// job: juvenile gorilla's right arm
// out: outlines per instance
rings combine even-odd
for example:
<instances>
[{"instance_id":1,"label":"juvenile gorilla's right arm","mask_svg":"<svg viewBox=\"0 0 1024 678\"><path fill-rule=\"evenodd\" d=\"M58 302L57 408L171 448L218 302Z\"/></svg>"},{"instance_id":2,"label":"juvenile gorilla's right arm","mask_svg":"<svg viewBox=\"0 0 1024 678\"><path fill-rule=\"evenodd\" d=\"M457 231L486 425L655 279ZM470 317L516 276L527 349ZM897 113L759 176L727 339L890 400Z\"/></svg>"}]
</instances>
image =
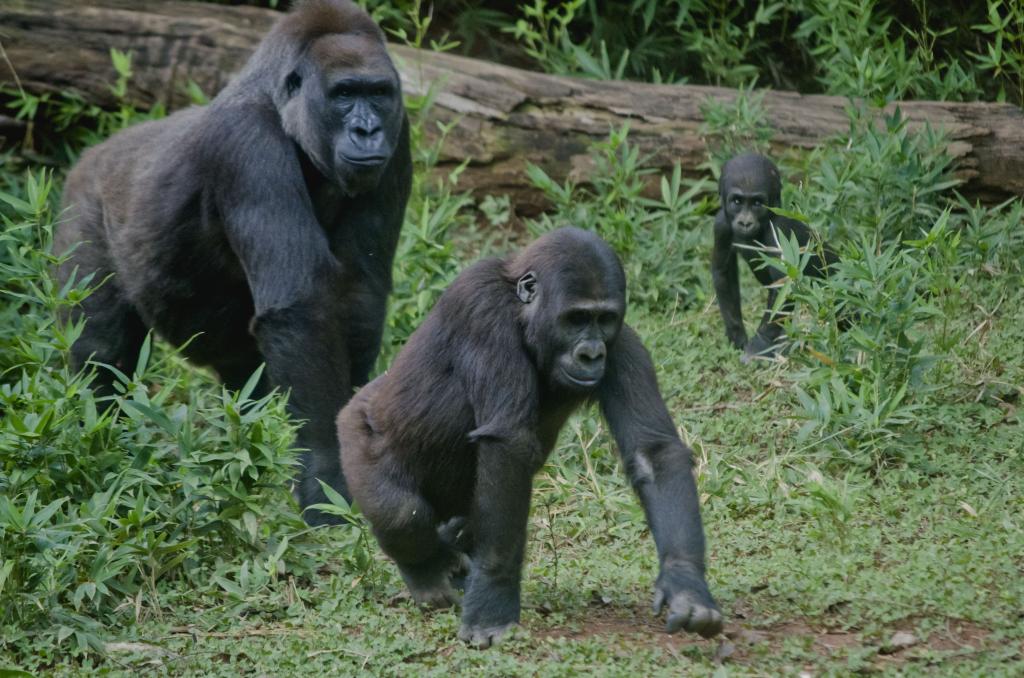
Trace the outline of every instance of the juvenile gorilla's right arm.
<instances>
[{"instance_id":1,"label":"juvenile gorilla's right arm","mask_svg":"<svg viewBox=\"0 0 1024 678\"><path fill-rule=\"evenodd\" d=\"M668 607L667 629L670 633L683 629L709 638L722 630L722 616L705 582L704 536L690 450L680 439L659 391L654 368L649 355L634 331L626 325L609 356L607 372L600 391L601 408L619 447L626 471L642 504L658 551L660 570L655 586L654 608L656 613Z\"/></svg>"}]
</instances>

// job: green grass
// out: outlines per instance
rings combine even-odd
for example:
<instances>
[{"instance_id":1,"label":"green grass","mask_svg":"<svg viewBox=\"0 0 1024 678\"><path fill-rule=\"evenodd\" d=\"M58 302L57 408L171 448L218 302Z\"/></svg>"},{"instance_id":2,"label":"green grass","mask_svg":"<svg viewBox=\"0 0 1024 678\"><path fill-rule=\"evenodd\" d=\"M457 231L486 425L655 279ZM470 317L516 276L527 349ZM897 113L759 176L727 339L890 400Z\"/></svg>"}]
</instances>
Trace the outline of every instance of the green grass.
<instances>
[{"instance_id":1,"label":"green grass","mask_svg":"<svg viewBox=\"0 0 1024 678\"><path fill-rule=\"evenodd\" d=\"M329 555L316 579L296 587L285 580L261 593L254 608L241 618L209 598L170 588L159 610L146 610L145 620L119 634L120 640L145 643L146 652L114 654L57 670L75 673L96 662L117 674L158 666L177 674L211 675L321 673L343 675L359 670L375 675L673 675L722 671L722 675L845 674L864 670L951 675L1018 675L1024 668L1024 524L1024 427L1013 405L975 403L970 382L950 389L938 426L925 433L924 452L934 469L894 468L877 477L862 473L822 474L808 461L814 452L796 447L788 366L741 366L731 350L723 349L715 309L675 315L638 314L633 318L655 351L662 385L679 425L696 450L709 546L709 581L728 618L734 652L720 669L714 662L720 642L666 636L647 609L656 563L649 533L593 411L575 417L550 462L537 479L524 586L523 628L515 640L493 651L473 652L454 639L459 619L454 612L424 613L410 603L392 566L379 557L370 574L355 573ZM992 326L984 339L957 352L978 358L963 365L961 375L973 374L989 356L1017 357L1023 330L1011 313ZM963 291L982 300L1008 294L1006 308L1020 308L1024 292L1005 289ZM896 631L911 632L920 642L896 653L882 653ZM984 319L977 312L957 320L966 328ZM823 485L842 509L813 491ZM1022 377L1019 362L1011 379Z\"/></svg>"}]
</instances>

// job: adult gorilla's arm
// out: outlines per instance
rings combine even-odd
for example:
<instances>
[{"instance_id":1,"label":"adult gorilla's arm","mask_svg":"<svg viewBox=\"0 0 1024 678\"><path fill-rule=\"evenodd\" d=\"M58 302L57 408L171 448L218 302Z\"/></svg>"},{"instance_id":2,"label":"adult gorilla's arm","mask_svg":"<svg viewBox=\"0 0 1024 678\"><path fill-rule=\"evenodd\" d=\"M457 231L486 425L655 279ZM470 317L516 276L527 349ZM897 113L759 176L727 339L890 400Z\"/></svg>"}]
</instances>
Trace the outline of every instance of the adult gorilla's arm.
<instances>
[{"instance_id":1,"label":"adult gorilla's arm","mask_svg":"<svg viewBox=\"0 0 1024 678\"><path fill-rule=\"evenodd\" d=\"M334 251L345 250L356 254L358 270L349 275L348 298L347 338L351 364L351 385L355 387L364 385L368 380L379 352L386 312L387 298L392 286L392 264L405 214L406 204L412 181L412 164L409 145L408 121L406 119L387 170L375 190L351 199L350 210L344 216L346 225L335 234L330 248Z\"/></svg>"},{"instance_id":2,"label":"adult gorilla's arm","mask_svg":"<svg viewBox=\"0 0 1024 678\"><path fill-rule=\"evenodd\" d=\"M731 228L723 212L719 211L714 223L714 241L711 264L713 285L715 290L721 315L723 319L727 337L734 347L742 349L747 343L747 336L742 317L740 291L738 277L738 256L732 246Z\"/></svg>"},{"instance_id":3,"label":"adult gorilla's arm","mask_svg":"<svg viewBox=\"0 0 1024 678\"><path fill-rule=\"evenodd\" d=\"M249 157L222 157L213 182L216 208L223 220L227 239L243 267L256 310L251 327L273 384L290 392L289 408L295 417L306 421L297 435L297 447L307 449L298 496L303 507L326 500L317 477L348 497L348 492L341 472L334 418L351 393L350 360L344 345L344 305L328 302L341 293L346 272L330 250L325 233L315 217L293 145L273 121L239 114L226 136L246 134L246 142L228 139L223 148L245 150ZM321 516L310 516L310 523L321 522Z\"/></svg>"},{"instance_id":4,"label":"adult gorilla's arm","mask_svg":"<svg viewBox=\"0 0 1024 678\"><path fill-rule=\"evenodd\" d=\"M690 451L681 441L659 391L651 359L635 332L625 324L608 356L606 372L600 388L600 405L617 443L629 478L642 503L658 551L660 571L655 587L654 607L656 612L668 605L667 630L672 633L681 628L709 637L721 630L722 618L704 580L704 557L705 545Z\"/></svg>"}]
</instances>

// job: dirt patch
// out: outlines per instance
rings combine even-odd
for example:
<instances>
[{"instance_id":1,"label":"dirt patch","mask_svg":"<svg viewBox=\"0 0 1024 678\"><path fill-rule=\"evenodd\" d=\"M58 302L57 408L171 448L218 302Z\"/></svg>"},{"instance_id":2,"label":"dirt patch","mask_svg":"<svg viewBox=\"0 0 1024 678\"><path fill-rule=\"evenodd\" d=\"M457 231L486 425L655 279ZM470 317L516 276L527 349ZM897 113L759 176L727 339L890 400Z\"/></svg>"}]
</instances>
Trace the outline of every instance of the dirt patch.
<instances>
[{"instance_id":1,"label":"dirt patch","mask_svg":"<svg viewBox=\"0 0 1024 678\"><path fill-rule=\"evenodd\" d=\"M531 628L532 636L539 639L565 639L618 638L633 647L646 648L658 647L673 655L688 650L710 655L718 662L745 664L757 657L777 651L787 640L806 639L808 649L825 659L857 649L875 652L875 662L880 666L898 665L923 659L925 655L941 654L972 653L985 650L991 631L979 625L968 621L950 619L946 629L934 631L925 638L915 637L914 623L907 621L894 625L886 639L866 638L856 630L840 630L817 626L806 620L787 621L765 627L754 627L738 623L728 623L722 636L708 640L686 633L672 635L665 633L663 624L646 609L591 606L587 608L587 620L576 619L559 628Z\"/></svg>"},{"instance_id":2,"label":"dirt patch","mask_svg":"<svg viewBox=\"0 0 1024 678\"><path fill-rule=\"evenodd\" d=\"M965 650L976 650L983 647L986 643L990 634L989 630L975 623L969 621L950 619L945 630L933 632L928 638L927 647L935 651L946 652Z\"/></svg>"}]
</instances>

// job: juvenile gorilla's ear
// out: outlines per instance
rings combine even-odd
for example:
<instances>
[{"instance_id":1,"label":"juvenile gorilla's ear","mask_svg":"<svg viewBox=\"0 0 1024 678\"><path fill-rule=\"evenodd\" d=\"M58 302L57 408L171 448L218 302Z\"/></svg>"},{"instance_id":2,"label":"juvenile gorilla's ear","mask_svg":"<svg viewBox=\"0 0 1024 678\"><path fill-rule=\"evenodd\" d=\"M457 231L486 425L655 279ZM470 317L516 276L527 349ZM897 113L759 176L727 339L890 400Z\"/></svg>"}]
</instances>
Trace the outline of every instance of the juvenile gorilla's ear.
<instances>
[{"instance_id":1,"label":"juvenile gorilla's ear","mask_svg":"<svg viewBox=\"0 0 1024 678\"><path fill-rule=\"evenodd\" d=\"M525 304L532 302L536 295L537 289L537 280L534 271L529 271L520 277L517 282L516 289L516 293L521 302Z\"/></svg>"},{"instance_id":2,"label":"juvenile gorilla's ear","mask_svg":"<svg viewBox=\"0 0 1024 678\"><path fill-rule=\"evenodd\" d=\"M292 97L301 86L302 82L302 78L296 71L292 71L285 79L285 88L287 96Z\"/></svg>"}]
</instances>

